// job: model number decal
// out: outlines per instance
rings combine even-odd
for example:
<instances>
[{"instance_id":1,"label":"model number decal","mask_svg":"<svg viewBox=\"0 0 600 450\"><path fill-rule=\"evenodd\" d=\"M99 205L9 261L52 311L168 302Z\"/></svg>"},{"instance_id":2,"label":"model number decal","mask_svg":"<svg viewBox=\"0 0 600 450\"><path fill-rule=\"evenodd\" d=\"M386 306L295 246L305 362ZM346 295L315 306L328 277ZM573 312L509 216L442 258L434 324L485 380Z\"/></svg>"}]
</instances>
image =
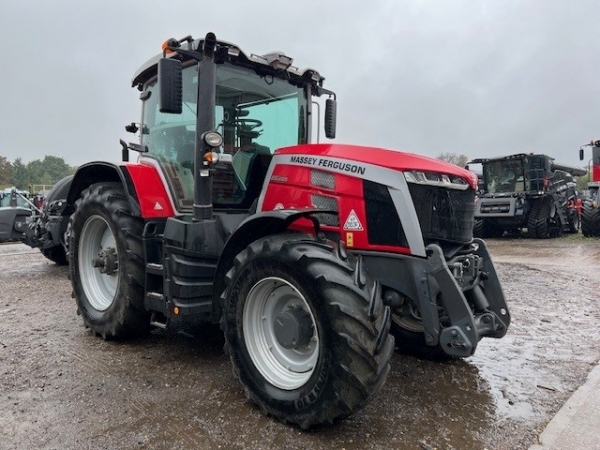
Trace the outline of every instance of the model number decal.
<instances>
[{"instance_id":1,"label":"model number decal","mask_svg":"<svg viewBox=\"0 0 600 450\"><path fill-rule=\"evenodd\" d=\"M366 171L365 167L360 165L337 161L328 159L311 157L301 156L291 156L290 162L300 164L310 165L320 167L333 169L356 174L364 175Z\"/></svg>"}]
</instances>

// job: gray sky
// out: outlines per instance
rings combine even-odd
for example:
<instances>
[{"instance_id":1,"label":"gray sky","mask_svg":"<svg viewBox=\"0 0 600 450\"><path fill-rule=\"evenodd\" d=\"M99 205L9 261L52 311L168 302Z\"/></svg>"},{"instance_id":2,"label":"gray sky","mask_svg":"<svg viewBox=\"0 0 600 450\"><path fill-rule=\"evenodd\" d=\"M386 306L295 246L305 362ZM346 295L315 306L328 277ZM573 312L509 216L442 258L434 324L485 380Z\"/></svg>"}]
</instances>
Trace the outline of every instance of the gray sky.
<instances>
[{"instance_id":1,"label":"gray sky","mask_svg":"<svg viewBox=\"0 0 600 450\"><path fill-rule=\"evenodd\" d=\"M77 165L93 160L117 161L120 157L119 139L134 140L122 127L140 117L139 93L129 85L136 68L160 51L161 42L170 37L202 37L209 31L250 53L261 54L280 49L294 58L294 66L315 68L326 77L325 86L338 95L338 142L378 146L435 156L447 151L475 158L523 152L548 153L564 164L584 166L578 159L578 147L593 138L600 138L600 1L427 0L313 1L172 0L160 2L152 0L31 0L27 2L0 1L0 41L3 45L3 60L0 66L0 154L11 161L20 156L25 163L48 154L63 157L68 164Z\"/></svg>"}]
</instances>

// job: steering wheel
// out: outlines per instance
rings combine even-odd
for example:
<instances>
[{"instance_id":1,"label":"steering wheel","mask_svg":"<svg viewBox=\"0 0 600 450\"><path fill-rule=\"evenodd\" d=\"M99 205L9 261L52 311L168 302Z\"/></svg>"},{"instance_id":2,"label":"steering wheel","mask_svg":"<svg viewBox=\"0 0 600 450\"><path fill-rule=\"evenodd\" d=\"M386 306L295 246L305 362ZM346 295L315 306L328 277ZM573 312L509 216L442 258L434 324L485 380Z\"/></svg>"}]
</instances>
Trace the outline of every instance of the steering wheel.
<instances>
[{"instance_id":1,"label":"steering wheel","mask_svg":"<svg viewBox=\"0 0 600 450\"><path fill-rule=\"evenodd\" d=\"M257 119L245 118L238 118L234 120L234 124L246 125L250 125L253 128L259 127L263 125L263 122Z\"/></svg>"}]
</instances>

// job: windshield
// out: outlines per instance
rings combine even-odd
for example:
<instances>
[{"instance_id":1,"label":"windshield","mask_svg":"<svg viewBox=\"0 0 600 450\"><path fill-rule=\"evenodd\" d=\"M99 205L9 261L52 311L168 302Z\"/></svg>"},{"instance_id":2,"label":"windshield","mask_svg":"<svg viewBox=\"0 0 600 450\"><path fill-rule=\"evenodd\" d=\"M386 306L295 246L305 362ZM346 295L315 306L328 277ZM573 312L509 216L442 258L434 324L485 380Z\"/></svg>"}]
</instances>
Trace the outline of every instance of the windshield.
<instances>
[{"instance_id":1,"label":"windshield","mask_svg":"<svg viewBox=\"0 0 600 450\"><path fill-rule=\"evenodd\" d=\"M307 99L303 88L291 85L288 81L268 76L261 76L252 71L225 64L217 65L217 86L214 128L224 137L224 143L220 151L232 155L232 163L222 163L214 165L213 190L213 200L215 208L248 208L259 194L273 152L278 148L306 142ZM166 114L159 111L157 81L152 81L146 89L144 105L141 143L148 148L148 155L160 161L179 209L191 208L193 201L193 177L198 73L197 66L193 65L183 69L183 106L181 114Z\"/></svg>"},{"instance_id":2,"label":"windshield","mask_svg":"<svg viewBox=\"0 0 600 450\"><path fill-rule=\"evenodd\" d=\"M508 159L504 160L494 161L483 164L483 174L485 186L485 191L489 193L498 193L521 192L526 190L524 174L524 161L521 159Z\"/></svg>"}]
</instances>

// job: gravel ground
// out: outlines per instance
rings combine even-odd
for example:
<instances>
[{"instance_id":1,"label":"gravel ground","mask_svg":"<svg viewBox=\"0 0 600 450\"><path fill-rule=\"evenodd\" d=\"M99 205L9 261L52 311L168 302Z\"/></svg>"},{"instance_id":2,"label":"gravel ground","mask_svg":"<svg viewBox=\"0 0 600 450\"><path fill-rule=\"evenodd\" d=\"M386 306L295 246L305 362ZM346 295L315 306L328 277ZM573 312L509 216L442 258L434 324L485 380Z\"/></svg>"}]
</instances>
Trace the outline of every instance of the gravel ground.
<instances>
[{"instance_id":1,"label":"gravel ground","mask_svg":"<svg viewBox=\"0 0 600 450\"><path fill-rule=\"evenodd\" d=\"M158 331L137 340L125 342L107 342L91 336L77 316L66 269L47 261L39 252L18 244L0 245L0 449L278 449L525 449L536 442L538 434L600 359L598 274L600 270L600 241L573 237L552 240L501 239L488 241L512 313L512 325L503 340L484 339L472 358L439 364L395 353L387 382L375 399L360 413L331 427L322 427L305 432L262 415L254 406L244 400L242 389L233 376L229 360L222 352L224 340L219 329L212 327Z\"/></svg>"}]
</instances>

